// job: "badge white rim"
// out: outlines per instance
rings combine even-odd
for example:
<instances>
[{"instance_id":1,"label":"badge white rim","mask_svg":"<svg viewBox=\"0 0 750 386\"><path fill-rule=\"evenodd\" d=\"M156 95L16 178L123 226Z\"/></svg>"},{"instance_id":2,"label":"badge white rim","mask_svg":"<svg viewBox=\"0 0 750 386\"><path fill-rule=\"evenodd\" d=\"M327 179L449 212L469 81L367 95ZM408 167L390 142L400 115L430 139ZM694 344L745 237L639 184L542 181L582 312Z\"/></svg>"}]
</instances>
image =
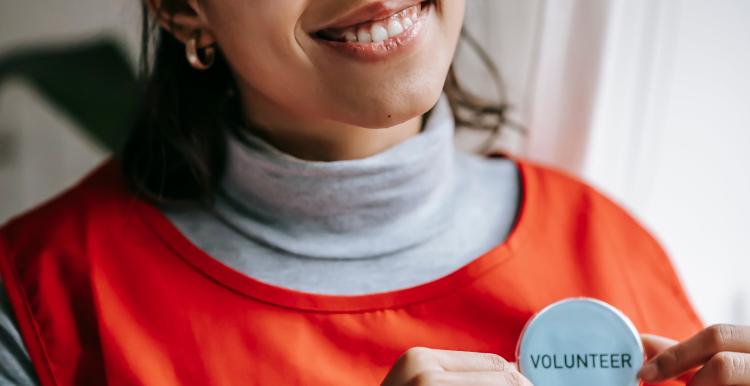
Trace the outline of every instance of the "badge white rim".
<instances>
[{"instance_id":1,"label":"badge white rim","mask_svg":"<svg viewBox=\"0 0 750 386\"><path fill-rule=\"evenodd\" d=\"M635 340L639 350L642 355L642 363L646 361L646 356L643 344L637 329L631 320L622 311L607 303L598 299L586 297L571 297L555 302L545 307L529 319L522 330L516 346L515 355L516 353L516 363L520 373L524 374L521 358L521 351L529 329L543 317L547 313L551 310L567 303L576 302L583 302L592 303L605 309L618 317L619 320L623 322L627 330Z\"/></svg>"}]
</instances>

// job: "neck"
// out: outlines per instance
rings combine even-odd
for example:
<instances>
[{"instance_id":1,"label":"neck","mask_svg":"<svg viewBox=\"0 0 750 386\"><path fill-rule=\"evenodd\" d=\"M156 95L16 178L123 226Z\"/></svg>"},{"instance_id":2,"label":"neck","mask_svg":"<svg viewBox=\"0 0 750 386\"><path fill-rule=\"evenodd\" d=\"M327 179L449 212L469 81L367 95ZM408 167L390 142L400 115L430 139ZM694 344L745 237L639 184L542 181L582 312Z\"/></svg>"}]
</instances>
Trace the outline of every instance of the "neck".
<instances>
[{"instance_id":1,"label":"neck","mask_svg":"<svg viewBox=\"0 0 750 386\"><path fill-rule=\"evenodd\" d=\"M254 134L283 152L303 160L316 161L335 161L361 159L377 154L419 133L422 127L423 121L422 115L385 129L372 129L329 120L303 117L288 111L268 99L249 90L242 90L242 97L245 122L253 122L245 126Z\"/></svg>"}]
</instances>

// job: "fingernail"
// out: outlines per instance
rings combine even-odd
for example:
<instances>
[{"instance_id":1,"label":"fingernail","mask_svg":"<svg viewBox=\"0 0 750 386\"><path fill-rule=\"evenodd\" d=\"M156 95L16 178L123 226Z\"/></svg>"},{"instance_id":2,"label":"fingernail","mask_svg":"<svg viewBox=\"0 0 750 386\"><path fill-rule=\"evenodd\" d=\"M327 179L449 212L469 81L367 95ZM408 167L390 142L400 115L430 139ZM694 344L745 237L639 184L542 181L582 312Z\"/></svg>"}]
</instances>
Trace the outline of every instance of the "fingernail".
<instances>
[{"instance_id":1,"label":"fingernail","mask_svg":"<svg viewBox=\"0 0 750 386\"><path fill-rule=\"evenodd\" d=\"M658 370L657 366L653 363L648 363L640 370L639 374L640 378L644 380L645 381L655 381L658 374Z\"/></svg>"}]
</instances>

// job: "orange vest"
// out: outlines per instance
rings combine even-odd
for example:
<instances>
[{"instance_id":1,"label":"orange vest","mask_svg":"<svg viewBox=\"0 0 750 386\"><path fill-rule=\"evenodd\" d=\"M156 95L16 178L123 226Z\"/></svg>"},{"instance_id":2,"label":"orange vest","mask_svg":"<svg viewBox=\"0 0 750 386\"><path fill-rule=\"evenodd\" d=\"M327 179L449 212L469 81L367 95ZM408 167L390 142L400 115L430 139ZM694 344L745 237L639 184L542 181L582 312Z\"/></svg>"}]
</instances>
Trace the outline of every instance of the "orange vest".
<instances>
[{"instance_id":1,"label":"orange vest","mask_svg":"<svg viewBox=\"0 0 750 386\"><path fill-rule=\"evenodd\" d=\"M127 192L116 161L109 160L60 196L4 225L0 230L0 271L25 343L43 386L94 385L222 386L227 385L379 385L392 364L407 349L414 346L496 353L513 361L516 342L525 323L537 310L564 297L585 296L601 299L624 311L641 331L683 340L702 328L666 255L654 239L626 212L588 186L554 170L519 160L523 192L518 220L507 240L449 275L412 288L368 295L338 296L304 293L263 283L227 267L195 246L156 208Z\"/></svg>"}]
</instances>

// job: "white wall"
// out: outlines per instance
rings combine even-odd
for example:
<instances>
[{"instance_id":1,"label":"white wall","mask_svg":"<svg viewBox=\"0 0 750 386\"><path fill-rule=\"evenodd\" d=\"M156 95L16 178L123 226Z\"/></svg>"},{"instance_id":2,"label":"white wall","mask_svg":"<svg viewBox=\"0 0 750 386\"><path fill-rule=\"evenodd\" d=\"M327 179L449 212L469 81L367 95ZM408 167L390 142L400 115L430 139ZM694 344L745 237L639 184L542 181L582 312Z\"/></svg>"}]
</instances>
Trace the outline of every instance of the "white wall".
<instances>
[{"instance_id":1,"label":"white wall","mask_svg":"<svg viewBox=\"0 0 750 386\"><path fill-rule=\"evenodd\" d=\"M621 0L610 2L609 23L604 31L606 50L600 52L602 59L595 102L581 164L568 166L629 207L660 239L671 254L694 302L707 323L730 322L750 324L750 168L750 13L750 2L743 0Z\"/></svg>"},{"instance_id":2,"label":"white wall","mask_svg":"<svg viewBox=\"0 0 750 386\"><path fill-rule=\"evenodd\" d=\"M643 187L634 195L636 207L660 233L676 257L680 257L680 269L689 281L691 294L710 321L730 320L750 324L750 184L750 22L750 2L742 0L705 1L685 0L679 12L678 32L673 40L674 57L661 68L665 76L655 92L662 92L660 99L663 109L652 114L654 133L641 137L653 143L641 157L654 166L637 163L644 176L633 183Z\"/></svg>"}]
</instances>

